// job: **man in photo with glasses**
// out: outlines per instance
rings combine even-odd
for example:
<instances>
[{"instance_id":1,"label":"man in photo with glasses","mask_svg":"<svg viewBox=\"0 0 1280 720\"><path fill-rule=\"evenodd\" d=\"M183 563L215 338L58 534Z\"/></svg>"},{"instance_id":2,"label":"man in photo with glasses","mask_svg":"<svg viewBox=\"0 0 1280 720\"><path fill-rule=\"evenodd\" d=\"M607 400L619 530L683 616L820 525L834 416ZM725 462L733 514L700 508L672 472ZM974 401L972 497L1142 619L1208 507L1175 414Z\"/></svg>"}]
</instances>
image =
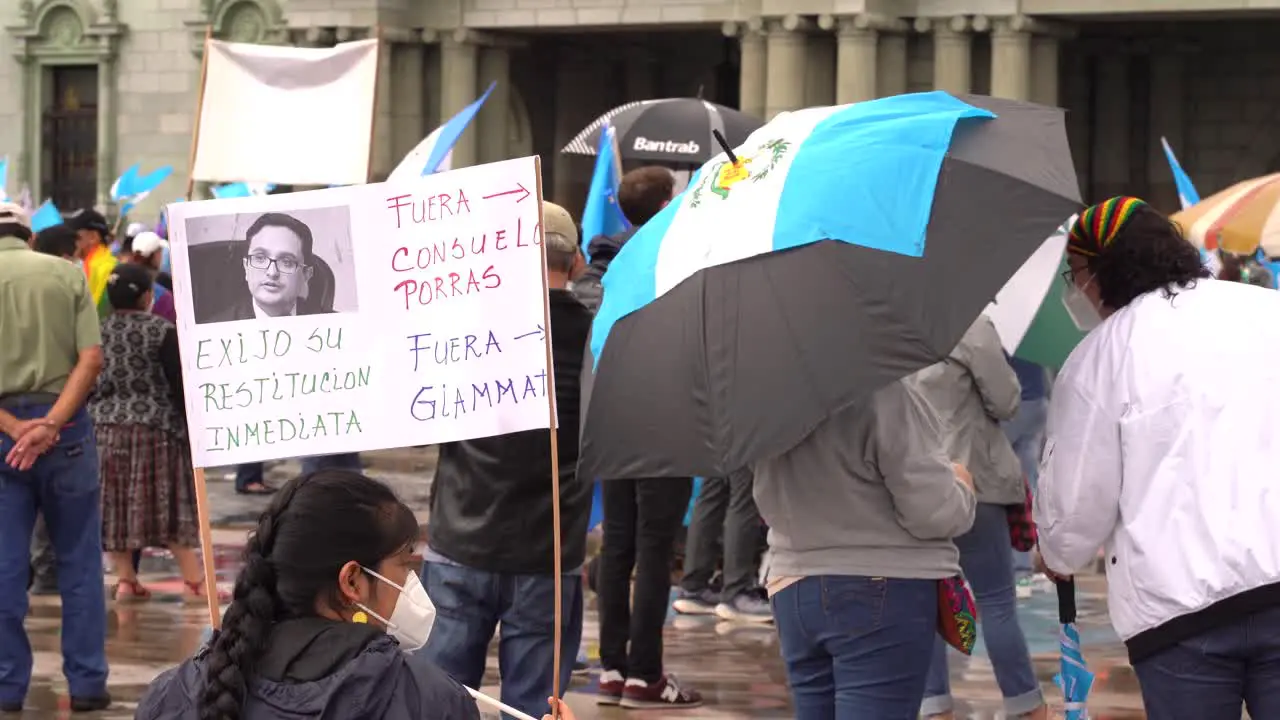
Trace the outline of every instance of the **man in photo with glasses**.
<instances>
[{"instance_id":1,"label":"man in photo with glasses","mask_svg":"<svg viewBox=\"0 0 1280 720\"><path fill-rule=\"evenodd\" d=\"M217 310L198 322L217 322L324 313L333 311L306 302L310 282L314 273L312 232L306 224L288 214L271 212L261 215L246 231L246 253L243 263L248 294Z\"/></svg>"}]
</instances>

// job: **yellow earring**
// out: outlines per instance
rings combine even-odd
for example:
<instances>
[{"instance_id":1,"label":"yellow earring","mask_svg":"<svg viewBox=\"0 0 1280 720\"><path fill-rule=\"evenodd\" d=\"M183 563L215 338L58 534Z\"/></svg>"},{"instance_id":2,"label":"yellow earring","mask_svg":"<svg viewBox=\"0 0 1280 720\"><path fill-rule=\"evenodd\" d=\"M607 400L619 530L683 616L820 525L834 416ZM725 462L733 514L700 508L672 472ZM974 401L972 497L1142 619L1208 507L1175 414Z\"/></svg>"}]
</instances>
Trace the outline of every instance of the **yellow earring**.
<instances>
[{"instance_id":1,"label":"yellow earring","mask_svg":"<svg viewBox=\"0 0 1280 720\"><path fill-rule=\"evenodd\" d=\"M358 611L353 614L351 621L357 624L368 624L368 615L362 611Z\"/></svg>"}]
</instances>

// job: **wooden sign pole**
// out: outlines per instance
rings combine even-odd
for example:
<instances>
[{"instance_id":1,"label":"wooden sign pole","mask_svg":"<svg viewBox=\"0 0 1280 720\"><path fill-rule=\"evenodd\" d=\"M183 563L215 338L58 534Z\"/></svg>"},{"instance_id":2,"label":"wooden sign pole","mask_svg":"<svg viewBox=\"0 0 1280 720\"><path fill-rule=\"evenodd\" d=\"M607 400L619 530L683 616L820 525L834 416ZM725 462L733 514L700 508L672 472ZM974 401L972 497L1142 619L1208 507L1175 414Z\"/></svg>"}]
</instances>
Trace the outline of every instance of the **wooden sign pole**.
<instances>
[{"instance_id":1,"label":"wooden sign pole","mask_svg":"<svg viewBox=\"0 0 1280 720\"><path fill-rule=\"evenodd\" d=\"M218 592L212 531L210 505L204 468L195 468L193 474L195 495L204 573L204 587L206 595L211 627L216 630L221 628L221 615L219 611ZM194 193L194 170L198 146L205 88L207 79L212 25L206 31L202 55L202 65L189 158L189 167L185 195L186 201L191 201Z\"/></svg>"},{"instance_id":2,"label":"wooden sign pole","mask_svg":"<svg viewBox=\"0 0 1280 720\"><path fill-rule=\"evenodd\" d=\"M560 717L561 658L563 650L563 582L561 516L561 499L558 446L558 427L553 350L549 309L549 290L547 276L548 265L545 241L539 239L542 273L541 272L543 290L544 340L546 365L552 488L554 599L554 617L553 682L552 695L556 702L552 713L556 719ZM535 157L535 166L537 177L537 193L540 239L544 222L542 201L543 193L540 157Z\"/></svg>"}]
</instances>

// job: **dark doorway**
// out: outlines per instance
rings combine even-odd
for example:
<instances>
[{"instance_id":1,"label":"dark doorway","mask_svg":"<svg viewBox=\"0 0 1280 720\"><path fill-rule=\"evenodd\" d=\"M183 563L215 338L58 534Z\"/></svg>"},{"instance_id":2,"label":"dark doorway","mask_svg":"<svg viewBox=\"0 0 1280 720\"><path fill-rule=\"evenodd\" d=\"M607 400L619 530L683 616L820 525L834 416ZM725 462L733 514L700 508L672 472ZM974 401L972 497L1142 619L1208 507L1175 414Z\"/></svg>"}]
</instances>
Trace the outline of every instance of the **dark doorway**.
<instances>
[{"instance_id":1,"label":"dark doorway","mask_svg":"<svg viewBox=\"0 0 1280 720\"><path fill-rule=\"evenodd\" d=\"M42 118L41 198L52 200L56 206L65 211L94 206L96 198L98 144L98 69L96 65L83 66L56 66L49 69L46 86L49 90Z\"/></svg>"}]
</instances>

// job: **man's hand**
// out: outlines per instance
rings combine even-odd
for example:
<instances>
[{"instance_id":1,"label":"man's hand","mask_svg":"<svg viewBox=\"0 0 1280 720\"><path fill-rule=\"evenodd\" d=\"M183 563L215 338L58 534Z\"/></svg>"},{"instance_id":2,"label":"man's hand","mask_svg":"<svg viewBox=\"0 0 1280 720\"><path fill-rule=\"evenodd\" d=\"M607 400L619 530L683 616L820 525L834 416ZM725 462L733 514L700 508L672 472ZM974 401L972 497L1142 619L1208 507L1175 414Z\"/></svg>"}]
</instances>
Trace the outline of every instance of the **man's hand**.
<instances>
[{"instance_id":1,"label":"man's hand","mask_svg":"<svg viewBox=\"0 0 1280 720\"><path fill-rule=\"evenodd\" d=\"M44 418L22 421L12 428L9 435L15 439L15 444L6 457L6 462L12 467L20 471L29 470L41 456L58 441L59 435L52 424Z\"/></svg>"},{"instance_id":2,"label":"man's hand","mask_svg":"<svg viewBox=\"0 0 1280 720\"><path fill-rule=\"evenodd\" d=\"M1071 580L1072 576L1059 574L1049 569L1045 563L1043 558L1038 548L1034 552L1033 561L1033 565L1036 570L1056 582Z\"/></svg>"},{"instance_id":3,"label":"man's hand","mask_svg":"<svg viewBox=\"0 0 1280 720\"><path fill-rule=\"evenodd\" d=\"M975 492L974 482L971 474L964 465L957 463L953 463L952 466L956 481L968 488L971 492Z\"/></svg>"}]
</instances>

